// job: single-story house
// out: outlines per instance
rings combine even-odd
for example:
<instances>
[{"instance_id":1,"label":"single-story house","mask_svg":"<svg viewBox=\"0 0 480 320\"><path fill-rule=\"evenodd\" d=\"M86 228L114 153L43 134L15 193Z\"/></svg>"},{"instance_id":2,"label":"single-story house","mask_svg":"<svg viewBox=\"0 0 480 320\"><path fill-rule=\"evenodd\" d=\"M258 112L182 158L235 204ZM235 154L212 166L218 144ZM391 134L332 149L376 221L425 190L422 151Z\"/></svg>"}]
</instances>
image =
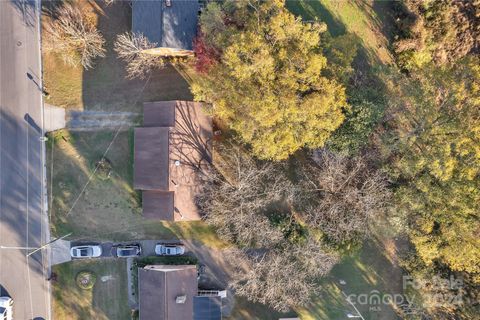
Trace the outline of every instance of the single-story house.
<instances>
[{"instance_id":1,"label":"single-story house","mask_svg":"<svg viewBox=\"0 0 480 320\"><path fill-rule=\"evenodd\" d=\"M132 33L142 33L151 43L155 43L157 47L145 51L149 53L165 56L184 56L193 55L193 41L197 32L198 16L200 8L198 0L132 0Z\"/></svg>"},{"instance_id":2,"label":"single-story house","mask_svg":"<svg viewBox=\"0 0 480 320\"><path fill-rule=\"evenodd\" d=\"M195 265L148 265L143 268L138 268L139 314L140 320L220 320L222 317L222 306L221 297L217 295L207 296L199 295L197 275L197 269Z\"/></svg>"},{"instance_id":3,"label":"single-story house","mask_svg":"<svg viewBox=\"0 0 480 320\"><path fill-rule=\"evenodd\" d=\"M201 180L201 170L212 161L212 119L203 113L201 103L186 101L162 101L144 103L144 127L135 128L134 135L134 188L142 191L143 216L152 219L174 221L198 220L202 217L195 203L195 197L199 191Z\"/></svg>"}]
</instances>

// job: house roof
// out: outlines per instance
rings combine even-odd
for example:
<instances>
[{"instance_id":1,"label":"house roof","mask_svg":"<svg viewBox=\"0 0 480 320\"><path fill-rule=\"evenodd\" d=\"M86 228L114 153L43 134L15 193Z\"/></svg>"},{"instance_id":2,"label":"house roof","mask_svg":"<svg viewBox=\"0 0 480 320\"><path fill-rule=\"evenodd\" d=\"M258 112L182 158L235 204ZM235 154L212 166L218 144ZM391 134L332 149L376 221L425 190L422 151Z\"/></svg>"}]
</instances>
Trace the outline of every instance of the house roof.
<instances>
[{"instance_id":1,"label":"house roof","mask_svg":"<svg viewBox=\"0 0 480 320\"><path fill-rule=\"evenodd\" d=\"M143 127L175 127L175 113L176 109L177 101L158 101L156 102L145 102L143 105Z\"/></svg>"},{"instance_id":2,"label":"house roof","mask_svg":"<svg viewBox=\"0 0 480 320\"><path fill-rule=\"evenodd\" d=\"M147 128L135 128L134 133L134 188L142 190L160 190L169 191L169 157L168 153L169 147L169 127L149 127Z\"/></svg>"},{"instance_id":3,"label":"house roof","mask_svg":"<svg viewBox=\"0 0 480 320\"><path fill-rule=\"evenodd\" d=\"M221 297L217 296L196 296L193 301L194 305L194 320L220 320L222 317L221 307L222 307Z\"/></svg>"},{"instance_id":4,"label":"house roof","mask_svg":"<svg viewBox=\"0 0 480 320\"><path fill-rule=\"evenodd\" d=\"M167 266L163 265L150 265L143 268L138 268L139 306L139 316L140 320L193 320L193 301L198 289L196 265L180 265L176 266L172 265Z\"/></svg>"},{"instance_id":5,"label":"house roof","mask_svg":"<svg viewBox=\"0 0 480 320\"><path fill-rule=\"evenodd\" d=\"M141 33L147 37L150 42L157 43L157 47L164 47L178 49L192 50L193 40L196 35L198 20L199 5L198 0L170 0L170 6L166 5L167 1L163 0L135 0L132 4L132 31L136 33Z\"/></svg>"},{"instance_id":6,"label":"house roof","mask_svg":"<svg viewBox=\"0 0 480 320\"><path fill-rule=\"evenodd\" d=\"M165 220L170 221L174 220L174 192L164 191L142 191L142 196L143 216L146 218L160 220Z\"/></svg>"},{"instance_id":7,"label":"house roof","mask_svg":"<svg viewBox=\"0 0 480 320\"><path fill-rule=\"evenodd\" d=\"M195 203L195 198L199 191L201 181L200 170L212 160L211 148L212 132L212 119L203 113L201 104L189 101L162 101L144 103L144 128L136 128L135 133L135 171L134 185L136 189L149 190L149 194L144 196L144 217L165 220L197 220L201 218L200 213ZM150 191L164 191L173 193L173 215L170 214L171 202L171 198L159 193L151 193ZM154 141L149 144L148 139ZM137 156L137 151L142 154Z\"/></svg>"}]
</instances>

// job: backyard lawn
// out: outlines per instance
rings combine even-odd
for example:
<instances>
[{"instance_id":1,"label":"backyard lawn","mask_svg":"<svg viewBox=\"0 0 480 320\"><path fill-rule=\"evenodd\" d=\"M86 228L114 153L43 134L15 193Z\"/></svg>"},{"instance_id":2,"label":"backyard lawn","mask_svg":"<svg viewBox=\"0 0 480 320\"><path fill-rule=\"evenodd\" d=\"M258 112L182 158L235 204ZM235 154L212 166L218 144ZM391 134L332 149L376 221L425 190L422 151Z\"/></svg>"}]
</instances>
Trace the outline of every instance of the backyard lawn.
<instances>
[{"instance_id":1,"label":"backyard lawn","mask_svg":"<svg viewBox=\"0 0 480 320\"><path fill-rule=\"evenodd\" d=\"M333 268L332 272L325 278L321 280L322 286L322 292L315 298L310 306L295 311L302 320L330 320L345 319L348 313L356 315L355 309L347 302L343 293L347 295L356 295L365 294L369 297L376 296L380 298L387 294L402 294L402 270L386 259L376 245L370 242L365 244L358 254L346 258ZM252 303L238 296L235 301L235 305L231 315L228 319L242 320L253 319L264 320L298 316L293 313L280 314L264 305ZM359 298L359 302L354 300L356 307L366 320L381 320L386 319L393 320L398 319L391 305L375 304L361 304L363 298ZM345 284L340 284L342 279Z\"/></svg>"},{"instance_id":2,"label":"backyard lawn","mask_svg":"<svg viewBox=\"0 0 480 320\"><path fill-rule=\"evenodd\" d=\"M100 259L98 260L79 260L55 266L52 271L56 274L56 280L52 280L53 292L54 299L53 304L53 310L56 319L87 320L94 319L98 320L109 319L121 320L126 319L131 319L130 310L128 306L127 295L126 264L125 260L111 259ZM96 276L96 281L92 290L84 290L77 286L75 279L76 275L82 271L86 271L93 272Z\"/></svg>"},{"instance_id":3,"label":"backyard lawn","mask_svg":"<svg viewBox=\"0 0 480 320\"><path fill-rule=\"evenodd\" d=\"M394 25L389 14L392 1L379 1L369 0L365 1L349 0L287 0L287 6L291 12L302 17L304 20L311 21L317 19L326 23L329 31L334 36L342 35L347 32L352 33L357 36L368 58L371 65L389 64L393 62L393 58L390 53L389 48L389 42L391 39L392 30L384 28L387 25ZM385 23L387 19L390 23Z\"/></svg>"},{"instance_id":4,"label":"backyard lawn","mask_svg":"<svg viewBox=\"0 0 480 320\"><path fill-rule=\"evenodd\" d=\"M376 296L381 298L387 294L403 294L402 281L403 271L384 257L381 248L370 242L366 242L358 254L345 258L342 262L335 266L329 276L322 281L322 285L324 290L313 302L311 306L298 311L302 320L339 319L344 319L347 313L356 314L355 309L347 302L343 293L357 296L352 301L365 319L374 320L387 319L392 320L399 319L394 312L394 306L387 304L363 304L363 298L358 295L366 295L370 302L375 301L372 297ZM344 284L340 283L343 279Z\"/></svg>"}]
</instances>

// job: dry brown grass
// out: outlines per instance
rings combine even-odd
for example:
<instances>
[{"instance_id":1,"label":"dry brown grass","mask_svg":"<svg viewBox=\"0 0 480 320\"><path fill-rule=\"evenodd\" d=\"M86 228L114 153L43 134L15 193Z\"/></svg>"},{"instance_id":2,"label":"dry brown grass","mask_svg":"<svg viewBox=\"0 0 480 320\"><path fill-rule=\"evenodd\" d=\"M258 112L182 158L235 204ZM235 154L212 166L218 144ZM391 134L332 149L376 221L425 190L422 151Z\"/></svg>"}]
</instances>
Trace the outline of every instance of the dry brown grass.
<instances>
[{"instance_id":1,"label":"dry brown grass","mask_svg":"<svg viewBox=\"0 0 480 320\"><path fill-rule=\"evenodd\" d=\"M130 319L130 312L127 301L126 265L124 260L104 259L100 260L81 261L79 260L53 267L53 271L57 276L57 280L53 281L53 313L55 319L67 319L71 320L90 319L105 320L109 319L122 320ZM95 273L97 280L92 290L84 290L79 288L75 282L75 277L78 272L87 270ZM102 281L102 276L112 276L108 281Z\"/></svg>"},{"instance_id":2,"label":"dry brown grass","mask_svg":"<svg viewBox=\"0 0 480 320\"><path fill-rule=\"evenodd\" d=\"M130 31L131 19L131 9L127 1L119 1L107 6L102 2L76 0L78 4L89 18L95 24L106 40L106 56L95 60L95 67L87 71L79 67L73 67L66 65L57 54L43 52L44 70L44 82L49 95L46 99L46 103L71 109L111 111L141 111L141 102L146 101L184 99L191 99L189 85L175 69L169 66L163 69L154 71L148 79L139 79L131 80L127 79L126 64L118 58L117 54L114 50L114 43L118 35ZM46 15L42 15L42 22L47 24L50 18ZM44 39L47 34L43 33Z\"/></svg>"}]
</instances>

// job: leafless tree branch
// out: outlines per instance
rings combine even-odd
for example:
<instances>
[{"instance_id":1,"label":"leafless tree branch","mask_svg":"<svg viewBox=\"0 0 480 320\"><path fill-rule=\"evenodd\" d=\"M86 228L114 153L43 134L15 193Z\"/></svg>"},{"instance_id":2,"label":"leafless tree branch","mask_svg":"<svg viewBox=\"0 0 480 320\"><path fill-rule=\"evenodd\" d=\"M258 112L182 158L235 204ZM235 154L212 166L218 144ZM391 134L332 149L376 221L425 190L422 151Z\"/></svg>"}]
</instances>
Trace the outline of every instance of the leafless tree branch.
<instances>
[{"instance_id":1,"label":"leafless tree branch","mask_svg":"<svg viewBox=\"0 0 480 320\"><path fill-rule=\"evenodd\" d=\"M362 238L369 233L369 223L381 212L387 208L390 193L387 188L386 178L378 171L369 168L365 160L360 157L349 158L323 150L316 154L316 163L307 164L300 170L303 180L299 189L303 194L297 198L305 219L308 224L321 230L331 240L338 243Z\"/></svg>"},{"instance_id":2,"label":"leafless tree branch","mask_svg":"<svg viewBox=\"0 0 480 320\"><path fill-rule=\"evenodd\" d=\"M145 78L152 70L162 68L165 64L164 57L147 53L145 53L145 50L155 48L157 44L151 42L142 34L127 32L118 36L114 46L114 49L117 53L119 57L127 63L127 78Z\"/></svg>"},{"instance_id":3,"label":"leafless tree branch","mask_svg":"<svg viewBox=\"0 0 480 320\"><path fill-rule=\"evenodd\" d=\"M47 51L55 52L60 54L65 63L74 66L80 64L86 69L92 68L94 59L98 57L105 57L105 40L92 22L87 19L78 7L68 3L65 3L55 11L55 16L50 22L45 24L45 28L47 35L44 47Z\"/></svg>"},{"instance_id":4,"label":"leafless tree branch","mask_svg":"<svg viewBox=\"0 0 480 320\"><path fill-rule=\"evenodd\" d=\"M268 218L264 213L268 205L280 200L289 192L291 185L277 170L271 163L259 164L237 147L231 146L219 152L224 157L216 162L216 167L211 167L203 172L204 178L203 187L197 199L197 203L202 210L206 214L205 218L207 222L215 226L220 236L227 240L232 241L242 246L265 247L271 247L283 238L283 234L279 229L272 225Z\"/></svg>"}]
</instances>

